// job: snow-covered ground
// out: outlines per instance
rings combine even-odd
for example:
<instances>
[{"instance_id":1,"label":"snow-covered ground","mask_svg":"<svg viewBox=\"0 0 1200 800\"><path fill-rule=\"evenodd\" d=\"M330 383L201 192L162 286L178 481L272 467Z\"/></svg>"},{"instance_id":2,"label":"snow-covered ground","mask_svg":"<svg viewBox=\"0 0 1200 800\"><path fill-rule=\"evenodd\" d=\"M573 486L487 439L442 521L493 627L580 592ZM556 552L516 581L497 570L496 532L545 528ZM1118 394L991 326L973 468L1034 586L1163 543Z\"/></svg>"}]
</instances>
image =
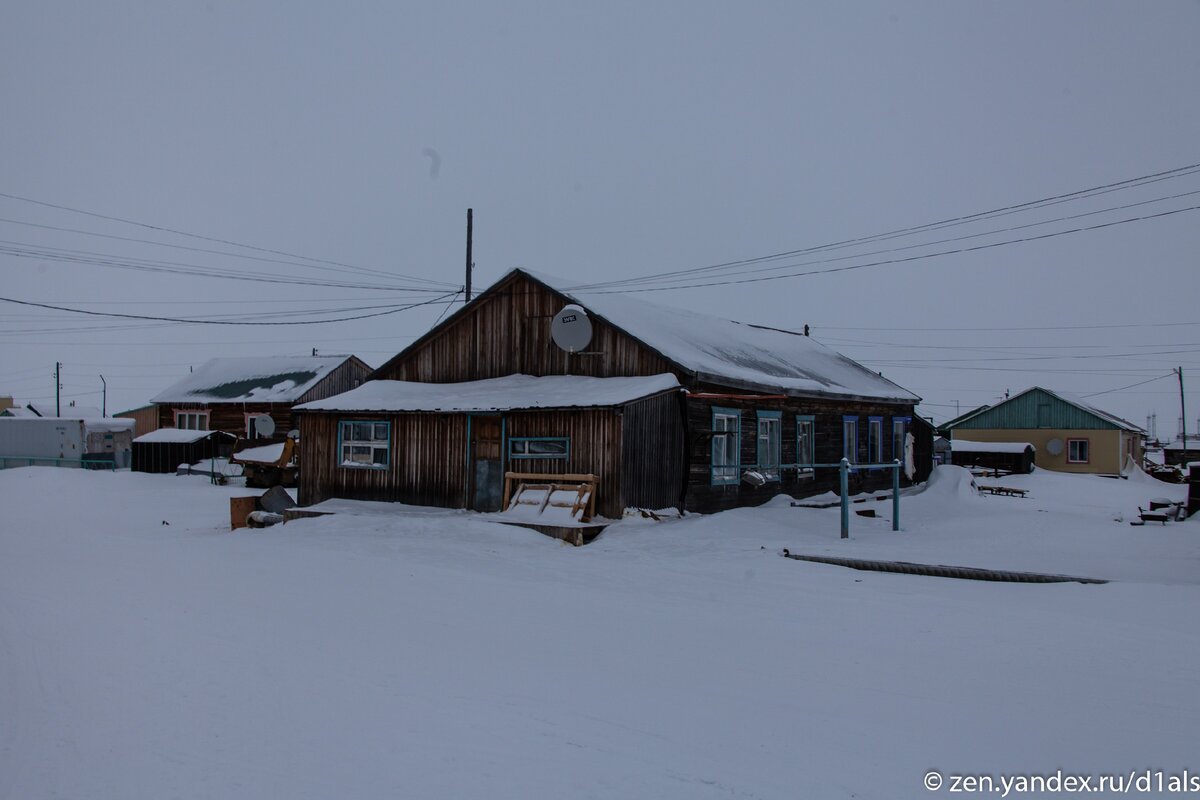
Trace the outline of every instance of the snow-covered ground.
<instances>
[{"instance_id":1,"label":"snow-covered ground","mask_svg":"<svg viewBox=\"0 0 1200 800\"><path fill-rule=\"evenodd\" d=\"M198 478L35 468L0 471L0 798L355 798L410 797L898 798L935 796L921 786L924 773L1128 773L1134 769L1199 770L1200 710L1195 668L1200 659L1200 521L1132 528L1128 522L1151 497L1181 497L1184 490L1138 477L1127 481L1047 473L981 481L1031 489L1028 498L978 497L958 468L940 468L926 491L903 499L901 533L890 531L890 502L872 503L884 519L852 518L852 539L838 540L838 509L794 509L781 499L763 508L654 523L639 519L616 524L584 549L465 512L336 502L337 515L229 534L227 497L251 492ZM1107 584L1004 584L864 572L780 558L782 546L796 552L1059 572L1114 580Z\"/></svg>"}]
</instances>

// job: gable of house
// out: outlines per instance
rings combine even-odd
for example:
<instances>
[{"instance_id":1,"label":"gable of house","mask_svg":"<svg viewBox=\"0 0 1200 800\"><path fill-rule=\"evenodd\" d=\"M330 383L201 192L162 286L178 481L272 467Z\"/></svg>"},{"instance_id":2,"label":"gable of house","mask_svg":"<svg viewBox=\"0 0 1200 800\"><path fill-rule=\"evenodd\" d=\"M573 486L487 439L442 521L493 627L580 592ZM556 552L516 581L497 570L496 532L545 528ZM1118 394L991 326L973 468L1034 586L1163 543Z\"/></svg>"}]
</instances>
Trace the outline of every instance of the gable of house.
<instances>
[{"instance_id":1,"label":"gable of house","mask_svg":"<svg viewBox=\"0 0 1200 800\"><path fill-rule=\"evenodd\" d=\"M1130 424L1096 408L1039 387L1034 387L993 406L985 407L970 415L966 415L943 426L951 430L1024 430L1044 428L1068 430L1140 430Z\"/></svg>"},{"instance_id":2,"label":"gable of house","mask_svg":"<svg viewBox=\"0 0 1200 800\"><path fill-rule=\"evenodd\" d=\"M682 384L692 389L707 385L804 397L849 398L912 404L919 398L879 375L802 334L727 320L616 295L573 291L565 280L515 269L473 302L375 371L373 379L449 382L476 380L511 374L575 374L604 377L674 373ZM552 317L570 302L586 308L593 324L593 337L586 352L571 356L555 347L550 334Z\"/></svg>"}]
</instances>

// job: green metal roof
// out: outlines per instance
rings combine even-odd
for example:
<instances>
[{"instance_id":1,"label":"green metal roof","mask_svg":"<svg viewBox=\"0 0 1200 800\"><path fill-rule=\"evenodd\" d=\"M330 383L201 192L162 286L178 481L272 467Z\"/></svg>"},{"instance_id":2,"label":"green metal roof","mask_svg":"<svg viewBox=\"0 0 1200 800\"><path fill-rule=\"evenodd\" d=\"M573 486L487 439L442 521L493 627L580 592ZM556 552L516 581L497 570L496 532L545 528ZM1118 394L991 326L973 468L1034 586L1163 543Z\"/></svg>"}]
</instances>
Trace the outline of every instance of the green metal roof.
<instances>
[{"instance_id":1,"label":"green metal roof","mask_svg":"<svg viewBox=\"0 0 1200 800\"><path fill-rule=\"evenodd\" d=\"M1141 432L1140 428L1090 405L1083 401L1038 387L1033 387L1000 403L963 416L944 425L943 429L955 430L982 429L1036 429L1041 428L1087 430L1120 429Z\"/></svg>"}]
</instances>

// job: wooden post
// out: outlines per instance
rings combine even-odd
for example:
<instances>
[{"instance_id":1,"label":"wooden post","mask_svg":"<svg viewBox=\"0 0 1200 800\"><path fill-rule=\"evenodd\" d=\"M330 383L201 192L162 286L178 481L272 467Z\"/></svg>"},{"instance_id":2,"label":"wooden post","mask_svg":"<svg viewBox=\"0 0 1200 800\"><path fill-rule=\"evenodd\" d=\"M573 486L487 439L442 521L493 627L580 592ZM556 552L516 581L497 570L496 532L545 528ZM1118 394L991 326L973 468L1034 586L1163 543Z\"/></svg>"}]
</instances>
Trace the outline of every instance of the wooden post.
<instances>
[{"instance_id":1,"label":"wooden post","mask_svg":"<svg viewBox=\"0 0 1200 800\"><path fill-rule=\"evenodd\" d=\"M840 463L840 482L841 504L841 539L847 539L849 535L849 511L848 488L848 477L849 463L847 458L843 457Z\"/></svg>"},{"instance_id":2,"label":"wooden post","mask_svg":"<svg viewBox=\"0 0 1200 800\"><path fill-rule=\"evenodd\" d=\"M894 459L893 476L892 484L893 488L893 518L892 531L899 531L900 507L900 473L901 463L899 459Z\"/></svg>"},{"instance_id":3,"label":"wooden post","mask_svg":"<svg viewBox=\"0 0 1200 800\"><path fill-rule=\"evenodd\" d=\"M467 213L467 232L466 255L465 280L464 288L465 292L465 302L470 303L472 295L472 270L473 266L472 259L473 217L473 209L468 208Z\"/></svg>"}]
</instances>

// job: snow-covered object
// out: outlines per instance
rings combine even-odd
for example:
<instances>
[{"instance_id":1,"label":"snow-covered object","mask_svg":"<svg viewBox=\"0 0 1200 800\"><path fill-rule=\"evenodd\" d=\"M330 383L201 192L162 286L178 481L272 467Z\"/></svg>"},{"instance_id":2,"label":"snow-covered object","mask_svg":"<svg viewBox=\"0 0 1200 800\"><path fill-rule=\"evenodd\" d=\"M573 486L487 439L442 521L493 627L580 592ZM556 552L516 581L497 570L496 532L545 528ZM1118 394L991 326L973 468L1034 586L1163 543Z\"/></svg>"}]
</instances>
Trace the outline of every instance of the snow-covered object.
<instances>
[{"instance_id":1,"label":"snow-covered object","mask_svg":"<svg viewBox=\"0 0 1200 800\"><path fill-rule=\"evenodd\" d=\"M346 361L347 356L316 357L300 356L249 357L219 358L210 360L182 379L151 399L151 403L227 403L260 402L288 403L297 401L327 375Z\"/></svg>"},{"instance_id":2,"label":"snow-covered object","mask_svg":"<svg viewBox=\"0 0 1200 800\"><path fill-rule=\"evenodd\" d=\"M137 443L179 443L186 444L198 441L212 435L215 431L168 428L161 428L142 435L132 440Z\"/></svg>"},{"instance_id":3,"label":"snow-covered object","mask_svg":"<svg viewBox=\"0 0 1200 800\"><path fill-rule=\"evenodd\" d=\"M66 405L56 406L55 404L42 402L43 403L30 403L27 408L32 411L34 415L44 418L91 419L100 419L105 417L100 407L86 406Z\"/></svg>"},{"instance_id":4,"label":"snow-covered object","mask_svg":"<svg viewBox=\"0 0 1200 800\"><path fill-rule=\"evenodd\" d=\"M1036 449L1031 443L1021 442L981 442L961 440L951 440L952 451L967 453L1004 453L1008 454L1023 453L1028 448Z\"/></svg>"},{"instance_id":5,"label":"snow-covered object","mask_svg":"<svg viewBox=\"0 0 1200 800\"><path fill-rule=\"evenodd\" d=\"M643 343L704 381L791 394L848 397L913 402L920 398L865 367L806 336L783 330L747 324L638 300L625 295L570 290L573 282L522 269L523 273L552 288Z\"/></svg>"},{"instance_id":6,"label":"snow-covered object","mask_svg":"<svg viewBox=\"0 0 1200 800\"><path fill-rule=\"evenodd\" d=\"M236 460L269 464L273 464L277 462L282 455L285 442L280 442L272 444L251 448L240 451L235 454Z\"/></svg>"},{"instance_id":7,"label":"snow-covered object","mask_svg":"<svg viewBox=\"0 0 1200 800\"><path fill-rule=\"evenodd\" d=\"M582 376L542 376L512 375L499 378L459 383L428 383L401 381L369 381L357 388L339 395L303 404L295 408L300 411L406 412L475 412L529 409L609 407L679 388L678 380L670 373L652 376L599 378Z\"/></svg>"}]
</instances>

